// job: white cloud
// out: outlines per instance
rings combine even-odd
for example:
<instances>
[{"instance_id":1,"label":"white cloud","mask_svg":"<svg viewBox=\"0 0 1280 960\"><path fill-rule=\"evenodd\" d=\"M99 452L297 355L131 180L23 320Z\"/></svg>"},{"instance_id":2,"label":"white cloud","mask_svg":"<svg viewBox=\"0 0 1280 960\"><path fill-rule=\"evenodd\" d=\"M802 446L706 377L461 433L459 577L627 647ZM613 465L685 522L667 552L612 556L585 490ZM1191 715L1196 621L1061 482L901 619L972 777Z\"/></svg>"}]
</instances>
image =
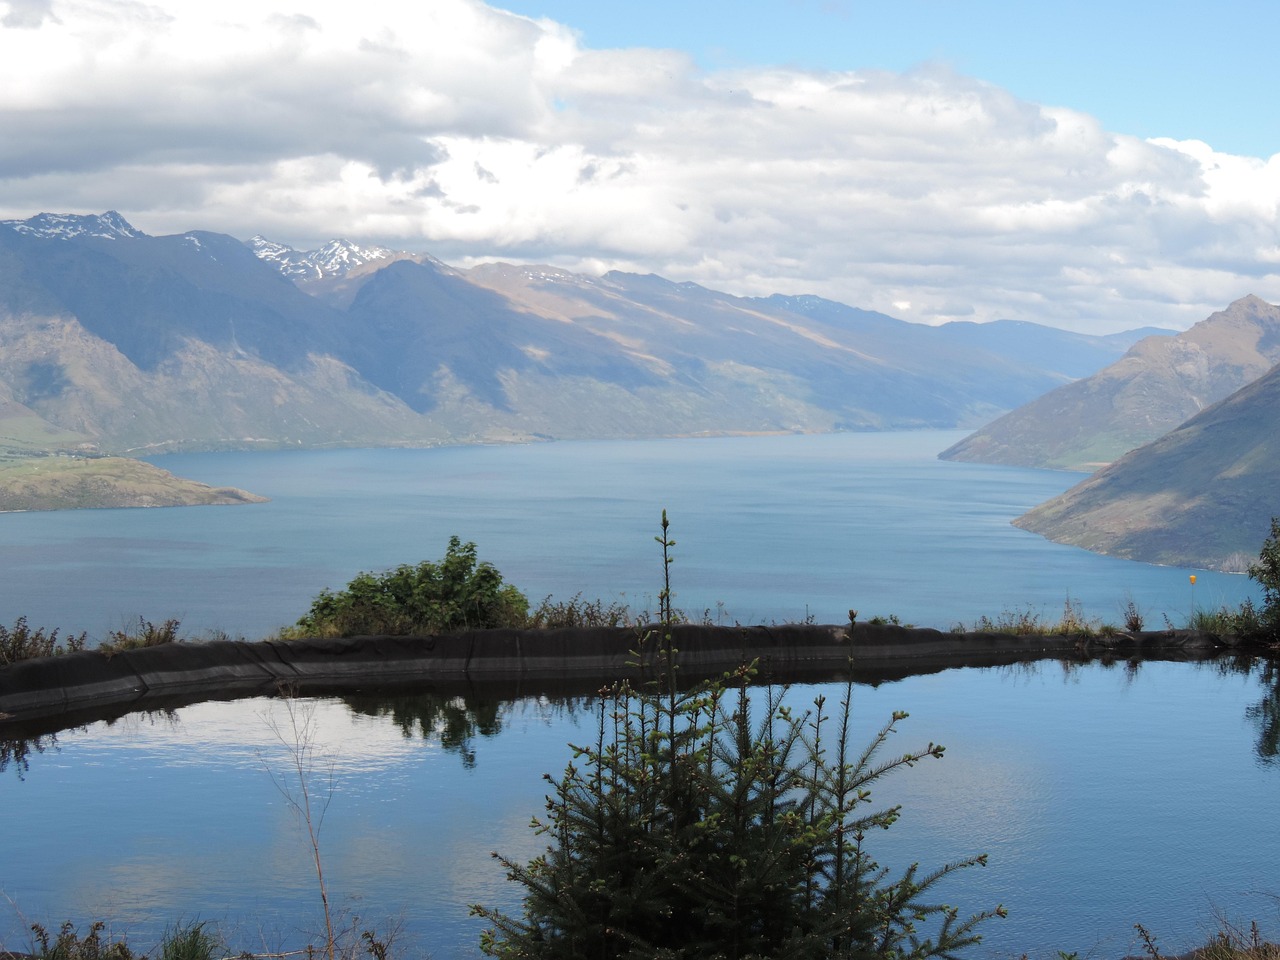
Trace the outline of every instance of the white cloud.
<instances>
[{"instance_id":1,"label":"white cloud","mask_svg":"<svg viewBox=\"0 0 1280 960\"><path fill-rule=\"evenodd\" d=\"M117 208L151 233L206 228L308 244L341 235L431 252L460 264L486 257L539 260L574 269L619 268L654 272L740 293L811 292L920 320L1013 317L1082 328L1191 323L1246 292L1280 300L1280 156L1267 161L1219 154L1198 141L1142 140L1106 131L1085 114L1023 102L996 87L931 66L909 73L824 73L782 69L702 73L684 53L658 50L590 50L565 26L518 17L472 0L444 0L408 6L383 0L295 7L278 0L151 5L110 0L13 0L0 6L0 217Z\"/></svg>"}]
</instances>

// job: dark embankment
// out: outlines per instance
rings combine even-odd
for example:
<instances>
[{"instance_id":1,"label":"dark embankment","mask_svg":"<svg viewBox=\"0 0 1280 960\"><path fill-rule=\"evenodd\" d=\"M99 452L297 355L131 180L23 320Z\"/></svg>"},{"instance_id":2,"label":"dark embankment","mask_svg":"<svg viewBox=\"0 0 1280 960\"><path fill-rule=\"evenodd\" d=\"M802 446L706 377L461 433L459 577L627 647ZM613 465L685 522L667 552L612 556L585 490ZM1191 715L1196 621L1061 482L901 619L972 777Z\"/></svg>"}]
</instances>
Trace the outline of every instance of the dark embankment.
<instances>
[{"instance_id":1,"label":"dark embankment","mask_svg":"<svg viewBox=\"0 0 1280 960\"><path fill-rule=\"evenodd\" d=\"M593 691L603 684L654 670L656 634L642 644L634 628L541 630L486 630L439 636L245 642L176 643L110 654L88 651L0 666L0 729L26 734L53 731L138 710L290 691L330 694L413 687L464 692L500 688L520 694ZM762 677L782 681L817 680L853 675L862 682L877 682L959 666L994 666L1041 659L1122 658L1203 659L1229 646L1216 637L1182 631L1120 634L1111 637L1025 636L991 633L944 633L936 630L859 624L854 627L805 625L742 627L677 626L673 633L682 678L689 680L716 675L755 660Z\"/></svg>"}]
</instances>

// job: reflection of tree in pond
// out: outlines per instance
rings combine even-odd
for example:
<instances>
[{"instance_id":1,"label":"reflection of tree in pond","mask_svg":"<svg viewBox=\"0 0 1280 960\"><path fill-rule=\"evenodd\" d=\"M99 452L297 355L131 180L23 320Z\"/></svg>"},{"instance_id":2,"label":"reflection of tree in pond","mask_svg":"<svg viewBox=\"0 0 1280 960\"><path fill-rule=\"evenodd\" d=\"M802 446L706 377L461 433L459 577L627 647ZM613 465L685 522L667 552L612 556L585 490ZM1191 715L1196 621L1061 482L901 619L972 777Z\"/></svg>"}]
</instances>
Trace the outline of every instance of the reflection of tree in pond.
<instances>
[{"instance_id":1,"label":"reflection of tree in pond","mask_svg":"<svg viewBox=\"0 0 1280 960\"><path fill-rule=\"evenodd\" d=\"M1257 726L1258 736L1254 748L1260 763L1280 765L1280 660L1256 656L1251 653L1228 653L1200 662L1199 668L1212 670L1222 675L1236 674L1257 679L1263 694L1258 702L1246 708L1244 717ZM1074 660L1062 659L1055 661L1062 672L1064 682L1079 681L1079 673L1086 665L1096 665L1108 669L1122 664L1127 682L1133 683L1140 674L1144 661L1138 656L1119 661L1113 657L1104 656ZM997 667L1006 677L1039 676L1054 661L1036 660Z\"/></svg>"},{"instance_id":2,"label":"reflection of tree in pond","mask_svg":"<svg viewBox=\"0 0 1280 960\"><path fill-rule=\"evenodd\" d=\"M53 733L45 735L22 739L0 739L0 774L12 764L19 779L24 779L29 769L29 759L32 753L41 754L50 748L57 749L57 738Z\"/></svg>"},{"instance_id":3,"label":"reflection of tree in pond","mask_svg":"<svg viewBox=\"0 0 1280 960\"><path fill-rule=\"evenodd\" d=\"M1265 764L1280 763L1280 660L1260 660L1258 675L1264 694L1260 701L1246 709L1246 717L1258 726L1258 740L1255 748L1260 761Z\"/></svg>"},{"instance_id":4,"label":"reflection of tree in pond","mask_svg":"<svg viewBox=\"0 0 1280 960\"><path fill-rule=\"evenodd\" d=\"M502 732L504 720L520 701L486 697L443 696L439 694L428 693L410 696L370 695L344 697L343 702L355 713L373 717L389 717L407 737L422 736L425 740L437 739L446 751L457 753L467 769L476 765L476 753L472 743L476 736L493 737ZM564 709L566 702L541 701Z\"/></svg>"},{"instance_id":5,"label":"reflection of tree in pond","mask_svg":"<svg viewBox=\"0 0 1280 960\"><path fill-rule=\"evenodd\" d=\"M81 734L97 724L110 728L122 721L133 723L148 722L153 725L161 723L175 729L182 724L174 708L159 708L151 710L132 711L125 708L118 710L115 715L95 718L91 724L82 723L85 711L81 711L74 720L70 717L55 717L33 722L35 726L22 723L6 728L0 728L0 740L0 775L12 764L20 780L24 780L30 769L30 761L33 755L42 754L51 749L56 752L60 749L58 734Z\"/></svg>"}]
</instances>

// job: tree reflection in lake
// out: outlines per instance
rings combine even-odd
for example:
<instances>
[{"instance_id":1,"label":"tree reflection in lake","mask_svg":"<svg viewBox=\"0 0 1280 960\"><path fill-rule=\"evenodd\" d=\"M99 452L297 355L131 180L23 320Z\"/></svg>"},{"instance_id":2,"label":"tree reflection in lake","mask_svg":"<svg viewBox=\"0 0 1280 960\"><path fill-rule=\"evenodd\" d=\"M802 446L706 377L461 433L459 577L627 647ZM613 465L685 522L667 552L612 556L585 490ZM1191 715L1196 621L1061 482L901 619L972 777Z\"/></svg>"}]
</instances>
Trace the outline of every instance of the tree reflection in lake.
<instances>
[{"instance_id":1,"label":"tree reflection in lake","mask_svg":"<svg viewBox=\"0 0 1280 960\"><path fill-rule=\"evenodd\" d=\"M1233 674L1256 680L1262 693L1261 700L1245 708L1245 718L1257 727L1257 739L1253 749L1260 763L1280 765L1280 660L1248 654L1225 654L1199 662L1201 667L1215 671L1224 676ZM1145 661L1140 658L1119 659L1103 655L1098 657L1056 660L1065 681L1070 681L1087 665L1096 664L1106 668L1121 666L1129 684L1136 681ZM1047 665L1047 661L1028 661L999 668L1006 676L1030 676L1039 674Z\"/></svg>"},{"instance_id":2,"label":"tree reflection in lake","mask_svg":"<svg viewBox=\"0 0 1280 960\"><path fill-rule=\"evenodd\" d=\"M419 735L426 740L437 740L446 752L457 753L465 769L473 769L476 764L476 752L472 743L476 737L493 738L502 732L505 720L518 701L493 695L447 695L434 693L385 695L372 694L342 697L342 701L356 714L377 718L389 718L409 739ZM572 714L579 705L579 697L544 698L541 703L556 715Z\"/></svg>"},{"instance_id":3,"label":"tree reflection in lake","mask_svg":"<svg viewBox=\"0 0 1280 960\"><path fill-rule=\"evenodd\" d=\"M1246 709L1246 717L1258 727L1258 739L1255 750L1260 761L1264 764L1280 763L1280 661L1259 659L1256 663L1257 676L1264 692L1260 701Z\"/></svg>"},{"instance_id":4,"label":"tree reflection in lake","mask_svg":"<svg viewBox=\"0 0 1280 960\"><path fill-rule=\"evenodd\" d=\"M0 775L12 765L19 779L24 779L28 770L31 753L42 754L48 749L57 749L57 736L53 733L26 739L0 739Z\"/></svg>"}]
</instances>

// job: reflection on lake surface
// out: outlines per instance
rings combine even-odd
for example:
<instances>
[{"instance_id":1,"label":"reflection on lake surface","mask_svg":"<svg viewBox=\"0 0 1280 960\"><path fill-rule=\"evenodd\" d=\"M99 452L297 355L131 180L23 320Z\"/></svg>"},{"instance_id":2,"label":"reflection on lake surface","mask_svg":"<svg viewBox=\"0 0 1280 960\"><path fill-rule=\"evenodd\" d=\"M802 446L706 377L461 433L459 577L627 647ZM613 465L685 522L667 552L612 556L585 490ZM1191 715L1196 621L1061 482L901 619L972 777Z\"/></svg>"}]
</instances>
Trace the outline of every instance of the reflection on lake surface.
<instances>
[{"instance_id":1,"label":"reflection on lake surface","mask_svg":"<svg viewBox=\"0 0 1280 960\"><path fill-rule=\"evenodd\" d=\"M1138 951L1132 924L1143 923L1170 954L1208 936L1218 909L1238 923L1256 919L1272 938L1280 932L1280 833L1274 826L1280 803L1280 679L1274 663L1252 662L1043 665L956 670L855 689L856 737L866 741L896 708L911 712L898 737L904 748L935 740L947 745L946 759L904 772L877 791L876 804L903 803L903 820L876 839L878 859L898 869L917 859L924 868L985 851L991 865L959 874L940 893L965 912L1005 904L1011 917L989 923L975 957L1055 956L1058 949L1115 959ZM143 947L175 919L216 921L233 949L276 950L304 944L322 924L305 834L271 779L285 767L286 753L270 724L282 717L280 701L253 699L130 716L7 746L0 788L7 829L0 833L0 946L25 947L27 922L105 917ZM398 694L298 701L315 710L315 783L332 792L320 835L330 898L362 927L401 924L398 954L475 957L480 924L467 916L473 902L515 910L519 891L506 883L490 851L525 860L541 847L527 825L542 808L546 773L558 774L572 755L568 744L590 736L595 710L589 698L524 696L517 699ZM803 685L788 694L796 705L840 692L829 685Z\"/></svg>"}]
</instances>

